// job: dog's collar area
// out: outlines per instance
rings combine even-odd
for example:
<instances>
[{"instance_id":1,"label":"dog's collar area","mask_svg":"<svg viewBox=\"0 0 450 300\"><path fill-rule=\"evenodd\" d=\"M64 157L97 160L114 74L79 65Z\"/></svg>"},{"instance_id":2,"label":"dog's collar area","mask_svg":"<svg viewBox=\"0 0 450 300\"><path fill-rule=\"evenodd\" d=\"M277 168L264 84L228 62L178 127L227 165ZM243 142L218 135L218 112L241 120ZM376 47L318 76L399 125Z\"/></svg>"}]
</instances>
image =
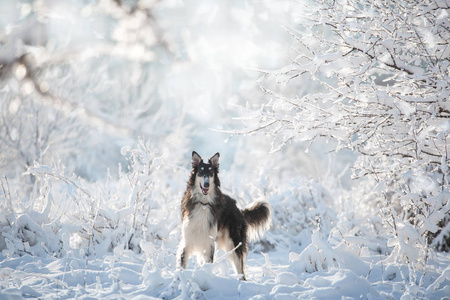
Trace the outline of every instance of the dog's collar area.
<instances>
[{"instance_id":1,"label":"dog's collar area","mask_svg":"<svg viewBox=\"0 0 450 300\"><path fill-rule=\"evenodd\" d=\"M199 204L200 204L204 206L208 206L207 205L211 206L213 205L209 202L204 203L200 201L194 203Z\"/></svg>"}]
</instances>

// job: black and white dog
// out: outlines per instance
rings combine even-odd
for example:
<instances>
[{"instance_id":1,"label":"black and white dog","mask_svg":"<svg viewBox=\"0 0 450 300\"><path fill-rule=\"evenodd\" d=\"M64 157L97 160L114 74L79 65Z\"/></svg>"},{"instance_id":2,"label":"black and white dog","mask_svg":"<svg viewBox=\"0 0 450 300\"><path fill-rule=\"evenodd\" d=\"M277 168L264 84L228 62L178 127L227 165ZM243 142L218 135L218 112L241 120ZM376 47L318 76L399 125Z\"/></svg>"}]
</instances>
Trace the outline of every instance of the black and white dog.
<instances>
[{"instance_id":1,"label":"black and white dog","mask_svg":"<svg viewBox=\"0 0 450 300\"><path fill-rule=\"evenodd\" d=\"M244 263L248 250L248 241L257 239L270 225L270 205L265 202L255 202L248 208L241 210L236 206L236 201L227 195L223 194L220 189L220 181L218 176L219 168L219 152L212 156L206 164L194 150L192 154L192 171L181 204L182 232L181 242L178 251L178 265L183 268L187 267L188 261L192 254L197 254L202 263L214 261L215 240L219 248L231 253L229 259L236 272L245 280Z\"/></svg>"}]
</instances>

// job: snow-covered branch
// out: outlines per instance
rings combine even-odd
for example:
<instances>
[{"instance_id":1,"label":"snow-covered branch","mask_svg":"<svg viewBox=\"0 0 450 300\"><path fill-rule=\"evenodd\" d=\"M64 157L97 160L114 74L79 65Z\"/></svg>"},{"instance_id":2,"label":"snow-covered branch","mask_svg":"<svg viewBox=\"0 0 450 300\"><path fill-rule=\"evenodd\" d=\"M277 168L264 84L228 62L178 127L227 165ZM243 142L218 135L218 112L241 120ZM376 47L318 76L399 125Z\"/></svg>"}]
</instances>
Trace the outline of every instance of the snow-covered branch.
<instances>
[{"instance_id":1,"label":"snow-covered branch","mask_svg":"<svg viewBox=\"0 0 450 300\"><path fill-rule=\"evenodd\" d=\"M370 176L378 183L384 182L384 190L380 195L392 201L411 198L413 194L420 194L426 205L416 214L410 215L411 207L405 202L401 209L405 213L400 215L416 224L411 218L431 214L429 201L449 187L448 167L450 163L449 143L450 139L449 103L450 91L450 77L448 73L450 52L450 26L447 1L413 1L406 3L375 1L363 1L356 4L352 1L312 1L296 29L287 31L298 41L297 57L292 59L292 64L273 72L266 72L265 77L270 76L292 88L297 86L297 91L304 96L293 98L262 88L269 101L255 110L250 107L246 108L251 118L241 118L247 129L235 133L261 133L273 136L274 140L273 150L280 149L295 140L311 142L321 136L339 141L336 150L345 148L355 150L360 156L354 167L354 177ZM420 178L427 178L426 186ZM420 231L426 236L430 230Z\"/></svg>"}]
</instances>

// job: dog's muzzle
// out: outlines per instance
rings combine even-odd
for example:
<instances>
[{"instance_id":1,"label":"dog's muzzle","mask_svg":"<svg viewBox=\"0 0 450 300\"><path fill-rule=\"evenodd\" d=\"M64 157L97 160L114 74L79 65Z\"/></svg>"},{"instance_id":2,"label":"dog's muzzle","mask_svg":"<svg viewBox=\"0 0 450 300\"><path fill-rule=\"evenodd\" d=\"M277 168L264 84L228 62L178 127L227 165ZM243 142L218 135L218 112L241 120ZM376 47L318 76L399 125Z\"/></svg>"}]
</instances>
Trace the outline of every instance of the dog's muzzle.
<instances>
[{"instance_id":1,"label":"dog's muzzle","mask_svg":"<svg viewBox=\"0 0 450 300\"><path fill-rule=\"evenodd\" d=\"M206 195L208 194L209 189L210 185L209 180L209 176L205 174L204 176L203 185L203 187L201 183L200 182L200 187L202 191L203 194Z\"/></svg>"}]
</instances>

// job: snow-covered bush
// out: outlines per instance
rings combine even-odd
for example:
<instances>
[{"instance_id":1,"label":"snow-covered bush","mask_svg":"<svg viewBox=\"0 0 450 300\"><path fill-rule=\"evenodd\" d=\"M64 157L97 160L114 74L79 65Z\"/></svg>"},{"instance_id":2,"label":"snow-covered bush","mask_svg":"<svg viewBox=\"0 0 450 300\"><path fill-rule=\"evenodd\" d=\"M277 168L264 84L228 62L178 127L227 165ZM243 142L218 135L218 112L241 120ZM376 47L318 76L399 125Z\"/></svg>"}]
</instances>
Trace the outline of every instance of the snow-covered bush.
<instances>
[{"instance_id":1,"label":"snow-covered bush","mask_svg":"<svg viewBox=\"0 0 450 300\"><path fill-rule=\"evenodd\" d=\"M333 200L325 188L312 180L300 182L294 180L286 184L281 183L277 180L273 180L273 190L268 200L272 205L272 209L273 235L271 232L267 233L265 239L275 246L285 245L294 250L304 249L311 240L311 234L318 226L327 235L336 223L336 216L333 209L329 208L332 204Z\"/></svg>"},{"instance_id":2,"label":"snow-covered bush","mask_svg":"<svg viewBox=\"0 0 450 300\"><path fill-rule=\"evenodd\" d=\"M6 177L1 179L2 190L3 192L0 198L0 251L7 256L11 256L15 254L22 255L27 254L41 256L60 256L64 254L62 247L62 241L59 229L60 224L58 220L49 218L52 205L54 205L50 188L50 184L47 180L41 183L37 180L34 186L40 186L39 190L35 192L29 201L20 201L17 196L11 193L8 181Z\"/></svg>"},{"instance_id":3,"label":"snow-covered bush","mask_svg":"<svg viewBox=\"0 0 450 300\"><path fill-rule=\"evenodd\" d=\"M72 217L65 210L74 208L69 200L68 194L71 189L79 186L73 180L55 172L55 170L45 166L36 167L38 165L28 168L27 172L22 176L26 177L33 176L33 182L30 188L17 178L11 181L6 176L1 179L2 193L0 193L0 250L3 254L8 256L30 254L28 255L61 257L65 255L69 245L64 245L65 236L79 229L77 224L67 224L67 217ZM57 182L57 178L63 179L64 185L71 184L68 188L64 188Z\"/></svg>"},{"instance_id":4,"label":"snow-covered bush","mask_svg":"<svg viewBox=\"0 0 450 300\"><path fill-rule=\"evenodd\" d=\"M167 242L180 222L178 208L183 190L179 189L182 184L174 184L174 178L180 178L181 173L180 170L187 170L177 165L180 159L174 159L166 153L158 153L151 145L150 141L145 142L140 140L135 150L128 147L122 148L122 154L127 156L129 170L125 175L121 177L122 185L125 180L130 188L127 200L127 204L130 209L131 223L131 230L130 243L134 240L136 244L129 243L129 247L133 248L140 245L139 244L142 239L153 244L161 246L161 242ZM183 178L179 183L184 182Z\"/></svg>"},{"instance_id":5,"label":"snow-covered bush","mask_svg":"<svg viewBox=\"0 0 450 300\"><path fill-rule=\"evenodd\" d=\"M127 170L122 172L117 180L110 176L103 182L87 182L74 174L70 176L64 173L64 169L59 166L50 167L42 165L36 165L28 169L27 173L35 176L34 188L30 195L22 199L17 197L15 192L11 192L7 178L2 179L1 209L0 222L1 229L0 250L6 255L22 254L60 256L70 252L78 253L79 256L94 257L102 256L119 248L125 250L131 249L137 254L145 252L147 256L147 263L151 266L175 262L174 255L179 233L179 204L183 190L184 184L174 184L174 181L183 183L185 178L180 170L188 174L188 169L180 168L177 164L180 160L172 158L152 148L151 143L140 140L136 148L124 147L122 151L129 163ZM173 139L169 137L169 144L174 145Z\"/></svg>"},{"instance_id":6,"label":"snow-covered bush","mask_svg":"<svg viewBox=\"0 0 450 300\"><path fill-rule=\"evenodd\" d=\"M322 234L318 231L314 231L312 235L311 234L312 243L307 247L299 254L292 252L290 253L289 258L291 264L291 268L299 271L304 272L312 273L318 271L328 270L330 268L334 266L339 266L340 259L338 255L334 251L331 247L326 241L322 240Z\"/></svg>"},{"instance_id":7,"label":"snow-covered bush","mask_svg":"<svg viewBox=\"0 0 450 300\"><path fill-rule=\"evenodd\" d=\"M255 110L248 106L249 113L243 120L248 129L238 132L252 134L260 132L274 136L274 150L280 149L292 141L305 141L310 143L320 137L339 141L335 150L348 149L353 150L360 155L353 167L354 178L369 177L374 182L371 187L378 196L378 202L375 209L383 215L385 223L395 238L400 239L397 223L410 223L422 239L417 245L426 245L433 236L440 235L440 239L431 244L439 249L446 249L450 240L441 238L448 235L445 217L448 213L448 182L450 115L449 102L450 89L449 64L448 3L444 1L413 1L406 3L378 1L305 1L299 11L299 21L296 29L287 29L299 43L292 64L277 71L263 73L269 79L273 77L291 87L298 87L297 97L287 97L263 87L269 100Z\"/></svg>"}]
</instances>

